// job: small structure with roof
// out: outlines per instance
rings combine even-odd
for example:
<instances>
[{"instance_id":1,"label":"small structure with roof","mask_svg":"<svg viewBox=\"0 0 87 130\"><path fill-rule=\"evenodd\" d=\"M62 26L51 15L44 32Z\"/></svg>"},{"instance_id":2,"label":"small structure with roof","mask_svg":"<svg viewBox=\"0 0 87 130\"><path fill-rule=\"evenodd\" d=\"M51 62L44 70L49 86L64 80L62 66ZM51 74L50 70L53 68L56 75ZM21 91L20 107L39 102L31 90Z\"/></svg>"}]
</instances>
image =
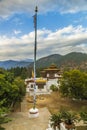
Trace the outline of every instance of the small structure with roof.
<instances>
[{"instance_id":1,"label":"small structure with roof","mask_svg":"<svg viewBox=\"0 0 87 130\"><path fill-rule=\"evenodd\" d=\"M47 84L46 86L47 82L47 79L45 78L36 78L36 93L37 95L42 94L47 94L48 93ZM27 86L26 89L28 93L29 91L30 95L33 95L34 91L34 79L32 78L28 78L30 79L26 79L25 82Z\"/></svg>"}]
</instances>

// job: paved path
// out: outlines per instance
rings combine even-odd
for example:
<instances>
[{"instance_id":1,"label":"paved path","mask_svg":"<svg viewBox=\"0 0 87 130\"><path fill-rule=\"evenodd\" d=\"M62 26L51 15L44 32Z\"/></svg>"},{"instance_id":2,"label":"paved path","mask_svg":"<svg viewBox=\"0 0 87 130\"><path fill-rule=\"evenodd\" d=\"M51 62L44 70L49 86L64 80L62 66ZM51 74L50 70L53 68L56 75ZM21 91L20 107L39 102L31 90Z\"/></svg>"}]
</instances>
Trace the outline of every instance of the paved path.
<instances>
[{"instance_id":1,"label":"paved path","mask_svg":"<svg viewBox=\"0 0 87 130\"><path fill-rule=\"evenodd\" d=\"M3 125L6 130L46 130L46 129L48 126L48 122L50 115L50 114L47 108L43 108L39 109L39 117L37 118L29 118L28 116L28 112L19 112L11 114L12 121L8 123Z\"/></svg>"}]
</instances>

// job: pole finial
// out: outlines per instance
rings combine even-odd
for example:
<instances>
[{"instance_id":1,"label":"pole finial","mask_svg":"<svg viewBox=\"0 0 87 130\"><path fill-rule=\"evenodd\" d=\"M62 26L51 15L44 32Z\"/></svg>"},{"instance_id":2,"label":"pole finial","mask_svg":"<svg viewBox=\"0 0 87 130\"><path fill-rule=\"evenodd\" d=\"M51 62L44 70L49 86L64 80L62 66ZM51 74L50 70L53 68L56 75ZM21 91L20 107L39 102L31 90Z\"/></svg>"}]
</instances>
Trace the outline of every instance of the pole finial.
<instances>
[{"instance_id":1,"label":"pole finial","mask_svg":"<svg viewBox=\"0 0 87 130\"><path fill-rule=\"evenodd\" d=\"M38 7L36 5L35 10L35 12L38 12Z\"/></svg>"}]
</instances>

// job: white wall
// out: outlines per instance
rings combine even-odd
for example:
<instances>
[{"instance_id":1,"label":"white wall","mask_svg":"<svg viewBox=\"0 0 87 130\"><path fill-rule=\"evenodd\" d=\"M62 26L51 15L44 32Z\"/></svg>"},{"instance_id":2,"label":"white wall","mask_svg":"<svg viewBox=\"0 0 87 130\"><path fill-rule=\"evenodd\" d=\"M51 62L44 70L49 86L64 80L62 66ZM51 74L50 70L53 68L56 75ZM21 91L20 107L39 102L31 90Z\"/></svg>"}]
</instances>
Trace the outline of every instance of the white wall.
<instances>
[{"instance_id":1,"label":"white wall","mask_svg":"<svg viewBox=\"0 0 87 130\"><path fill-rule=\"evenodd\" d=\"M57 86L58 88L58 82L57 84L58 79L51 79L49 80L48 80L47 84L46 84L48 89L50 89L50 86L53 85Z\"/></svg>"}]
</instances>

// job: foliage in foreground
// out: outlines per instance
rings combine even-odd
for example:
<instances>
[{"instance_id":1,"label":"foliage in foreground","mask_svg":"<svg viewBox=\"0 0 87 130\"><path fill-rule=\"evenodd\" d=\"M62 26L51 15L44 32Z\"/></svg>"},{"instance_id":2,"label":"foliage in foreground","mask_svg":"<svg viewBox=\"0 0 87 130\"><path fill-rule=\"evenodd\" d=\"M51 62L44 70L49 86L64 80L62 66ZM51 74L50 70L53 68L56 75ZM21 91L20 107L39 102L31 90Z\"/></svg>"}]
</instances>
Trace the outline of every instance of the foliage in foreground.
<instances>
[{"instance_id":1,"label":"foliage in foreground","mask_svg":"<svg viewBox=\"0 0 87 130\"><path fill-rule=\"evenodd\" d=\"M50 119L51 123L50 121L52 127L53 127L54 130L56 130L57 127L59 130L60 130L60 125L62 122L65 126L67 130L70 130L75 128L75 126L76 128L75 123L78 123L80 120L87 121L87 112L83 112L83 111L79 113L78 113L71 111L62 110L62 111L57 112L59 113L53 114L51 115ZM87 126L85 126L86 129L87 127ZM83 126L83 130L84 130L84 128Z\"/></svg>"},{"instance_id":2,"label":"foliage in foreground","mask_svg":"<svg viewBox=\"0 0 87 130\"><path fill-rule=\"evenodd\" d=\"M51 123L51 125L54 129L55 130L57 126L60 130L60 124L62 121L62 116L61 112L56 113L58 114L52 114L50 119Z\"/></svg>"},{"instance_id":3,"label":"foliage in foreground","mask_svg":"<svg viewBox=\"0 0 87 130\"><path fill-rule=\"evenodd\" d=\"M10 110L14 108L14 107L17 102L21 102L24 96L26 91L25 88L24 81L19 77L14 78L14 74L6 71L2 69L0 69L0 124L4 123L8 121L7 117L3 116L6 112L7 114L9 109L10 112Z\"/></svg>"},{"instance_id":4,"label":"foliage in foreground","mask_svg":"<svg viewBox=\"0 0 87 130\"><path fill-rule=\"evenodd\" d=\"M85 123L87 124L87 111L81 111L80 114L81 118L84 122Z\"/></svg>"},{"instance_id":5,"label":"foliage in foreground","mask_svg":"<svg viewBox=\"0 0 87 130\"><path fill-rule=\"evenodd\" d=\"M7 108L4 107L0 108L0 130L3 130L5 128L1 127L1 124L6 123L10 121L11 121L11 119L7 117L7 113L9 113L9 110Z\"/></svg>"},{"instance_id":6,"label":"foliage in foreground","mask_svg":"<svg viewBox=\"0 0 87 130\"><path fill-rule=\"evenodd\" d=\"M60 130L60 123L62 123L62 121L65 125L65 126L68 130L72 128L76 128L75 127L74 123L77 122L78 118L77 114L71 111L61 111L55 114L52 114L50 120L51 121L51 125L54 129L55 130L56 130L57 127L59 130Z\"/></svg>"}]
</instances>

